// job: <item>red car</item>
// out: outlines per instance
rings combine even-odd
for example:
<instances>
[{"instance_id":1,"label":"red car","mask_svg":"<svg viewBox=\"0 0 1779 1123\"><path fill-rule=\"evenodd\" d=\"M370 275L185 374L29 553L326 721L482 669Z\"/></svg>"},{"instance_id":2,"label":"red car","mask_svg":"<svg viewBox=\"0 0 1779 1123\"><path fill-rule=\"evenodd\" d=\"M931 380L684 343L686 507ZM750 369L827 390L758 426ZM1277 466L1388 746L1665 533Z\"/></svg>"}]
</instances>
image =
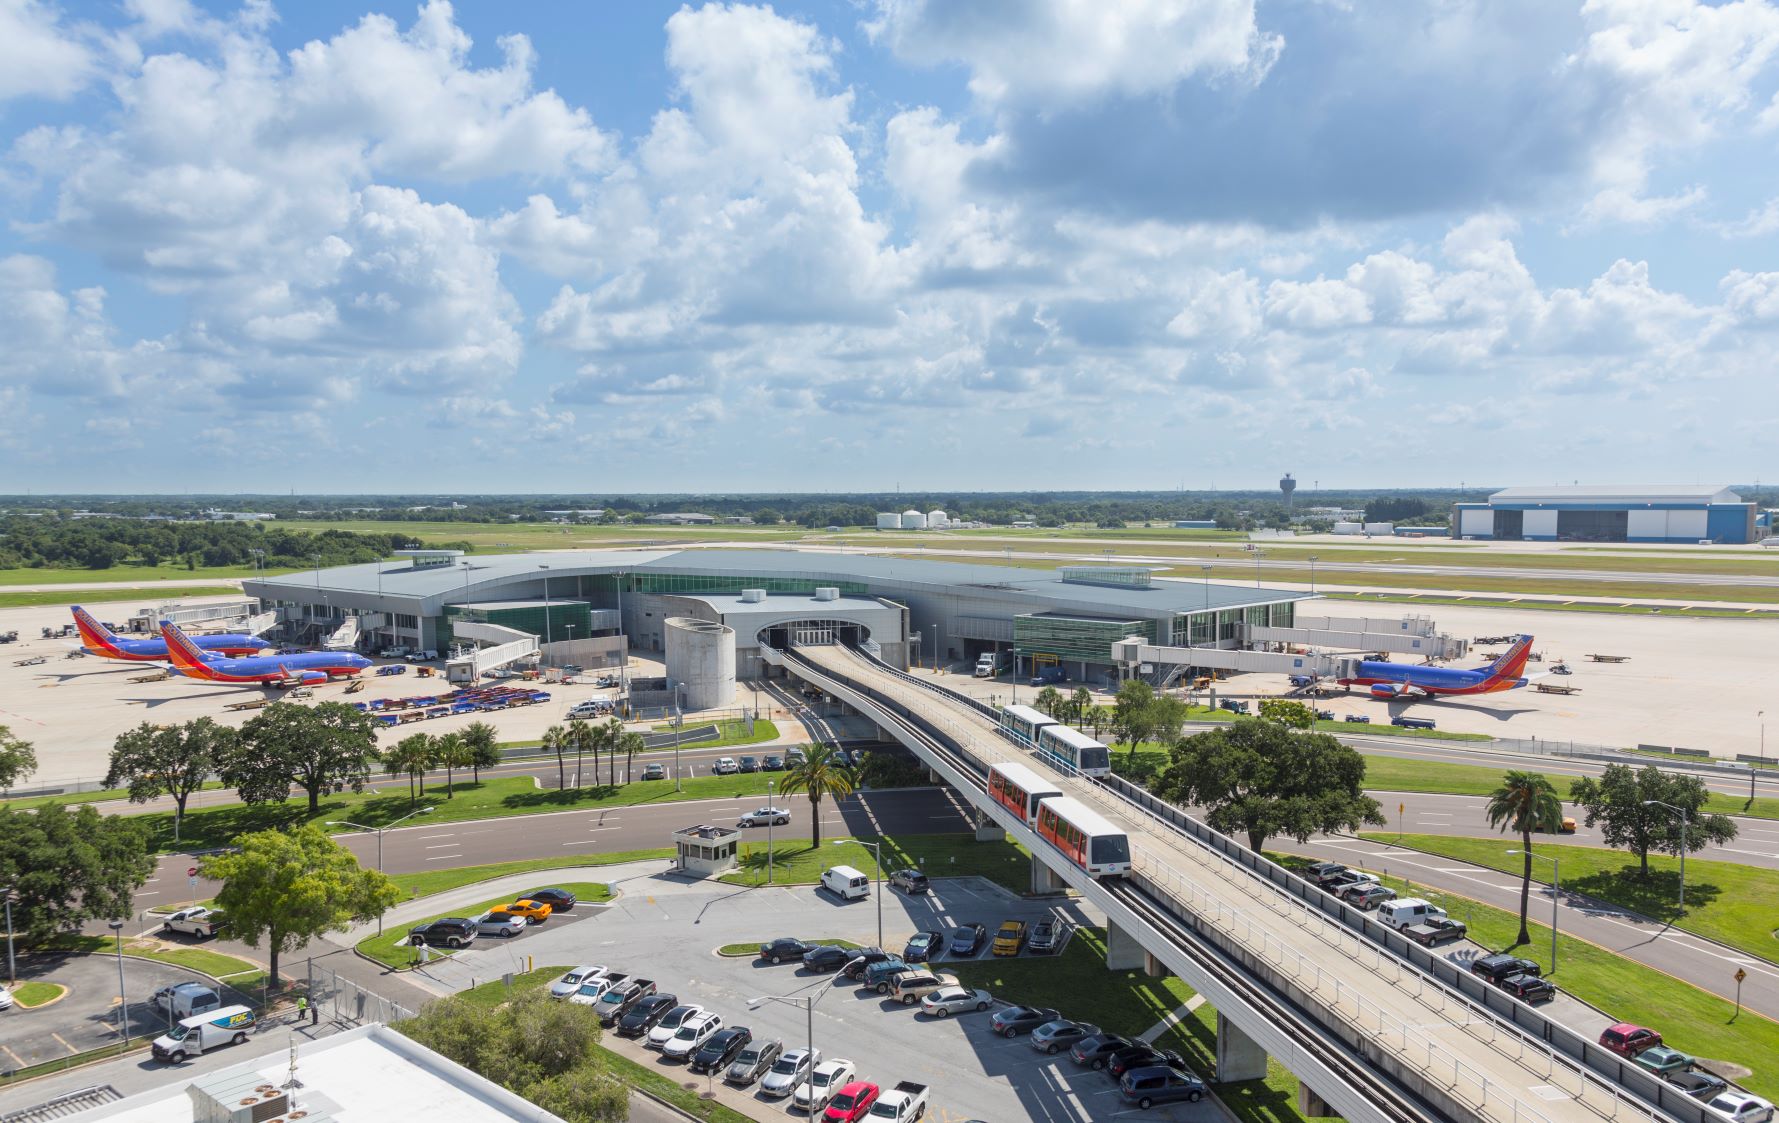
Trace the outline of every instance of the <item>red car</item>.
<instances>
[{"instance_id":1,"label":"red car","mask_svg":"<svg viewBox=\"0 0 1779 1123\"><path fill-rule=\"evenodd\" d=\"M1612 1025L1601 1033L1598 1044L1619 1055L1629 1058L1634 1058L1647 1049L1664 1044L1660 1032L1642 1026L1623 1022Z\"/></svg>"},{"instance_id":2,"label":"red car","mask_svg":"<svg viewBox=\"0 0 1779 1123\"><path fill-rule=\"evenodd\" d=\"M866 1117L879 1097L881 1090L877 1084L861 1081L853 1081L844 1086L830 1101L824 1113L824 1119L829 1123L856 1123Z\"/></svg>"}]
</instances>

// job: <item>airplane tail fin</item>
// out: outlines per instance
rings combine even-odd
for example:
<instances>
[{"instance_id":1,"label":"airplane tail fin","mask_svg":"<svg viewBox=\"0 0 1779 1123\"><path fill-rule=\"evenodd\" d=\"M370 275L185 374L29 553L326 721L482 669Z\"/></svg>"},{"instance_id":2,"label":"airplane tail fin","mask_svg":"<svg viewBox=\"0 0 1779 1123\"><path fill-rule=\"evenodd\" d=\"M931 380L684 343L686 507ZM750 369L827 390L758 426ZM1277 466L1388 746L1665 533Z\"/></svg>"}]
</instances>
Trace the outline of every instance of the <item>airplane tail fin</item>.
<instances>
[{"instance_id":1,"label":"airplane tail fin","mask_svg":"<svg viewBox=\"0 0 1779 1123\"><path fill-rule=\"evenodd\" d=\"M1534 637L1523 633L1514 642L1488 669L1487 681L1492 684L1519 678L1522 674L1529 658L1531 647Z\"/></svg>"},{"instance_id":2,"label":"airplane tail fin","mask_svg":"<svg viewBox=\"0 0 1779 1123\"><path fill-rule=\"evenodd\" d=\"M206 655L177 627L170 621L162 619L160 625L162 635L167 645L169 657L177 669L192 677L209 678Z\"/></svg>"},{"instance_id":3,"label":"airplane tail fin","mask_svg":"<svg viewBox=\"0 0 1779 1123\"><path fill-rule=\"evenodd\" d=\"M74 605L72 611L77 630L85 644L94 650L116 652L115 635L81 606Z\"/></svg>"}]
</instances>

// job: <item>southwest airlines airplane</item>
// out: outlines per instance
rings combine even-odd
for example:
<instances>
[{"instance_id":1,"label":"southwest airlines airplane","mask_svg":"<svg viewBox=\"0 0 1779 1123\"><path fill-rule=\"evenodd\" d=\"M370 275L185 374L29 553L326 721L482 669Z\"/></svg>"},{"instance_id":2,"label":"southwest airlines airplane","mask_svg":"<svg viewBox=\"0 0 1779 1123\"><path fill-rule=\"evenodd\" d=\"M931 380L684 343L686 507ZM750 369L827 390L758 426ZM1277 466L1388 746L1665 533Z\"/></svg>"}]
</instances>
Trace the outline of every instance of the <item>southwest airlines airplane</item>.
<instances>
[{"instance_id":1,"label":"southwest airlines airplane","mask_svg":"<svg viewBox=\"0 0 1779 1123\"><path fill-rule=\"evenodd\" d=\"M296 680L306 684L327 682L332 677L354 675L373 664L371 660L353 653L320 651L283 655L229 658L205 652L170 621L162 620L160 626L172 664L177 671L187 677L220 683L251 684Z\"/></svg>"},{"instance_id":2,"label":"southwest airlines airplane","mask_svg":"<svg viewBox=\"0 0 1779 1123\"><path fill-rule=\"evenodd\" d=\"M82 647L88 654L115 660L146 662L164 662L169 658L166 640L159 638L131 639L114 633L80 606L73 606L72 611L76 626L83 641ZM229 633L205 635L190 641L205 652L227 656L247 656L271 646L256 635Z\"/></svg>"},{"instance_id":3,"label":"southwest airlines airplane","mask_svg":"<svg viewBox=\"0 0 1779 1123\"><path fill-rule=\"evenodd\" d=\"M1362 660L1357 677L1337 680L1344 686L1360 685L1369 686L1372 697L1387 700L1404 700L1446 695L1464 695L1500 692L1525 686L1529 680L1522 676L1533 639L1532 635L1520 635L1509 649L1492 663L1484 667L1468 670Z\"/></svg>"}]
</instances>

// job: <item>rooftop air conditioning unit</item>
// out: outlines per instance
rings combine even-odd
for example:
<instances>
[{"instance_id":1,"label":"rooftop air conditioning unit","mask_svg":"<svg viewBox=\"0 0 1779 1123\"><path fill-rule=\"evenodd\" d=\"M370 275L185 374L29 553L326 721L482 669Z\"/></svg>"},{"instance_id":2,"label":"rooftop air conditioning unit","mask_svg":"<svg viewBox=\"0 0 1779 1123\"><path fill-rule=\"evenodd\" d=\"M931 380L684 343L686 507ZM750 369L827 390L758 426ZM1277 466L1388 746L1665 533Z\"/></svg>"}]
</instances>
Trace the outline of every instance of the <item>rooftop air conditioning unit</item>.
<instances>
[{"instance_id":1,"label":"rooftop air conditioning unit","mask_svg":"<svg viewBox=\"0 0 1779 1123\"><path fill-rule=\"evenodd\" d=\"M839 597L839 589L836 587L817 587L814 592L814 599L818 601L836 601Z\"/></svg>"},{"instance_id":2,"label":"rooftop air conditioning unit","mask_svg":"<svg viewBox=\"0 0 1779 1123\"><path fill-rule=\"evenodd\" d=\"M747 603L752 604L764 602L767 594L765 589L743 589L740 594L742 603Z\"/></svg>"}]
</instances>

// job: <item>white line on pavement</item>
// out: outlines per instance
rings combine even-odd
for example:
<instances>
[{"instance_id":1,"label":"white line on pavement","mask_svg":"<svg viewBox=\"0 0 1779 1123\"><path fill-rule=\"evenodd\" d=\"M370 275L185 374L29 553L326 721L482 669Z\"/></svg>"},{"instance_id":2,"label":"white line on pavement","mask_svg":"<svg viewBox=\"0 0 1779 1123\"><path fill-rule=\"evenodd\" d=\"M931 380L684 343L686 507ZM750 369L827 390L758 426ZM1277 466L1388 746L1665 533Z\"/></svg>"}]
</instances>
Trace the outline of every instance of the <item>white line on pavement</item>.
<instances>
[{"instance_id":1,"label":"white line on pavement","mask_svg":"<svg viewBox=\"0 0 1779 1123\"><path fill-rule=\"evenodd\" d=\"M452 842L454 843L428 845L424 848L428 849L439 849L452 848L458 846L458 843Z\"/></svg>"},{"instance_id":2,"label":"white line on pavement","mask_svg":"<svg viewBox=\"0 0 1779 1123\"><path fill-rule=\"evenodd\" d=\"M456 854L435 856L424 859L429 862L443 860L448 860L462 857L461 853Z\"/></svg>"}]
</instances>

